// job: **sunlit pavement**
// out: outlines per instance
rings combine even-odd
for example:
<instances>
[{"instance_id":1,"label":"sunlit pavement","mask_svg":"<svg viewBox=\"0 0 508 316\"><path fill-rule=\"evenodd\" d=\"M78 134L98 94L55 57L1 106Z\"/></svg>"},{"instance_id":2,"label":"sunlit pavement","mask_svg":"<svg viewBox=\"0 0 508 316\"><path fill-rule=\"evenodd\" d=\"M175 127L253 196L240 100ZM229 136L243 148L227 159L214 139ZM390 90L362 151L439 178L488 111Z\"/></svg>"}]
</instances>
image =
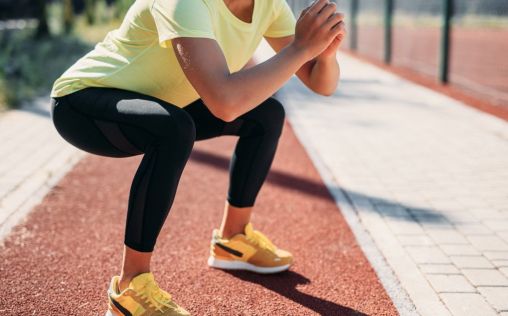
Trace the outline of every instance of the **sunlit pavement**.
<instances>
[{"instance_id":1,"label":"sunlit pavement","mask_svg":"<svg viewBox=\"0 0 508 316\"><path fill-rule=\"evenodd\" d=\"M504 121L467 107L456 101L414 84L343 54L339 54L342 76L340 87L334 96L329 98L312 95L294 77L284 90L286 108L291 123L336 199L370 259L402 314L412 314L407 297L421 315L508 315L508 124ZM379 260L379 251L385 259Z\"/></svg>"},{"instance_id":2,"label":"sunlit pavement","mask_svg":"<svg viewBox=\"0 0 508 316\"><path fill-rule=\"evenodd\" d=\"M24 219L25 215L43 198L62 176L83 156L82 152L65 142L57 133L50 119L49 104L49 97L42 97L18 109L0 113L0 241L8 234L13 226Z\"/></svg>"}]
</instances>

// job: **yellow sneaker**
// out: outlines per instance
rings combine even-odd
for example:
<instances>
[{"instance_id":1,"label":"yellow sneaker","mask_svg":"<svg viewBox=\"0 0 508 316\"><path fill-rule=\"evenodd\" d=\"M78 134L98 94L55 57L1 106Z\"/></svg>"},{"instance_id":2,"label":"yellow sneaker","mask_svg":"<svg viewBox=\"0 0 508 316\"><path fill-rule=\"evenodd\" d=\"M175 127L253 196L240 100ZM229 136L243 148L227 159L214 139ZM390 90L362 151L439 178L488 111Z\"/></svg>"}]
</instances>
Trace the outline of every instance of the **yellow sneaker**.
<instances>
[{"instance_id":1,"label":"yellow sneaker","mask_svg":"<svg viewBox=\"0 0 508 316\"><path fill-rule=\"evenodd\" d=\"M254 230L251 223L245 225L244 234L238 234L229 239L225 239L221 237L218 230L214 229L211 242L210 255L208 261L208 265L215 268L237 270L246 270L264 274L281 272L287 270L293 262L293 256L287 251L278 248L264 235L261 232Z\"/></svg>"},{"instance_id":2,"label":"yellow sneaker","mask_svg":"<svg viewBox=\"0 0 508 316\"><path fill-rule=\"evenodd\" d=\"M173 302L170 294L160 288L155 281L152 273L143 273L133 278L130 283L128 288L119 293L118 286L119 276L114 276L111 281L108 291L108 310L105 316L179 316L190 315L188 312Z\"/></svg>"}]
</instances>

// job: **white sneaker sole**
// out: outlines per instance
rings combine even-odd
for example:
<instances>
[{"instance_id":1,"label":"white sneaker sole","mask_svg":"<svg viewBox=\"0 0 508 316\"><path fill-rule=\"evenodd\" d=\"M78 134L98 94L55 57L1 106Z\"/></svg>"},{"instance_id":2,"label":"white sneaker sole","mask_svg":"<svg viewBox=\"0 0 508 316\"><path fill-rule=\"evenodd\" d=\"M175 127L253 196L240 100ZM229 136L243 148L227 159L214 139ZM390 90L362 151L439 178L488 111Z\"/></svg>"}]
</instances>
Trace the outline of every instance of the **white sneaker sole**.
<instances>
[{"instance_id":1,"label":"white sneaker sole","mask_svg":"<svg viewBox=\"0 0 508 316\"><path fill-rule=\"evenodd\" d=\"M217 259L210 255L207 262L210 267L221 269L230 270L245 270L263 274L268 274L281 272L289 269L290 265L289 264L281 266L273 267L260 267L247 263L248 262L223 260Z\"/></svg>"},{"instance_id":2,"label":"white sneaker sole","mask_svg":"<svg viewBox=\"0 0 508 316\"><path fill-rule=\"evenodd\" d=\"M120 316L118 315L113 314L110 310L108 310L105 315L106 316Z\"/></svg>"}]
</instances>

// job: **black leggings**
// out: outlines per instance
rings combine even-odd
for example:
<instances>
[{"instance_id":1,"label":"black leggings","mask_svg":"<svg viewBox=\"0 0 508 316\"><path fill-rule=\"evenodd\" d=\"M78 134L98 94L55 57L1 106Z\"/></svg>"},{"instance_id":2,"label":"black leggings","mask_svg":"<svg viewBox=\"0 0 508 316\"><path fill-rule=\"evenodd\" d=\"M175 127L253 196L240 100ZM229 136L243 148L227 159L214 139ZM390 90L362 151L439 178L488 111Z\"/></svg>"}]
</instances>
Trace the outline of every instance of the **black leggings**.
<instances>
[{"instance_id":1,"label":"black leggings","mask_svg":"<svg viewBox=\"0 0 508 316\"><path fill-rule=\"evenodd\" d=\"M275 98L270 98L255 108L230 122L221 121L211 113L200 99L183 108L143 94L112 88L87 88L62 97L51 98L51 115L55 126L60 135L71 144L85 151L99 155L113 157L126 157L145 154L134 177L130 191L124 244L138 251L152 252L157 238L171 207L182 172L191 152L194 142L223 135L235 135L239 137L230 165L230 181L227 199L231 205L239 207L253 206L257 195L267 175L273 160L283 125L285 114L283 106Z\"/></svg>"}]
</instances>

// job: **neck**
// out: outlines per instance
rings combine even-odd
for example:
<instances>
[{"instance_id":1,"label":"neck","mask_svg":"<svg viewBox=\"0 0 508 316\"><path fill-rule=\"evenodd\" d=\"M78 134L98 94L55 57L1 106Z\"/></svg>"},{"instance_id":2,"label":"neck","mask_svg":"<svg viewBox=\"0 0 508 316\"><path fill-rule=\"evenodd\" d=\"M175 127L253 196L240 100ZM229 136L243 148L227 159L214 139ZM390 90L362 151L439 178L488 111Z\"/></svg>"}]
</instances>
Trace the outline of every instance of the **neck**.
<instances>
[{"instance_id":1,"label":"neck","mask_svg":"<svg viewBox=\"0 0 508 316\"><path fill-rule=\"evenodd\" d=\"M239 19L245 22L250 23L252 22L252 18L254 6L254 0L219 0L224 2L230 11Z\"/></svg>"}]
</instances>

